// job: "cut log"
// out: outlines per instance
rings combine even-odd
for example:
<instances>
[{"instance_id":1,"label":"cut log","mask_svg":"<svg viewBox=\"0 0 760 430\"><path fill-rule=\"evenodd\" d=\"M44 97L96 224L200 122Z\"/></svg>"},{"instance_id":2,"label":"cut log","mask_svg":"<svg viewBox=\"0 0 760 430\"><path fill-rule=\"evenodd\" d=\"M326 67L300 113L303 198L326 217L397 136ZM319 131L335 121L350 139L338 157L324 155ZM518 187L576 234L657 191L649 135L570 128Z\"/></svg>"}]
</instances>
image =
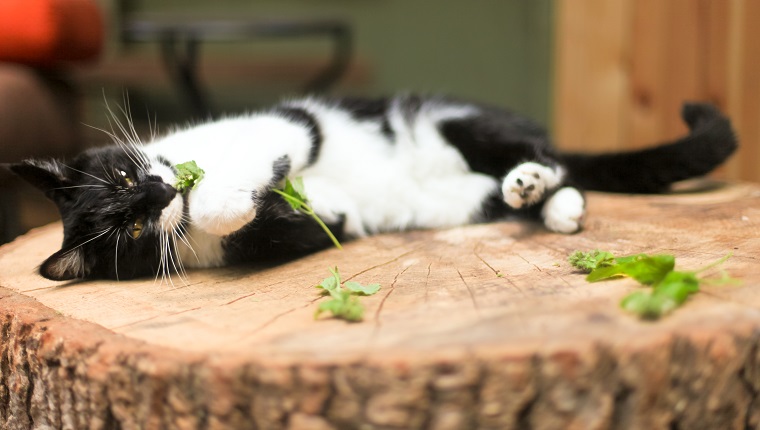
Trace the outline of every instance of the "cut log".
<instances>
[{"instance_id":1,"label":"cut log","mask_svg":"<svg viewBox=\"0 0 760 430\"><path fill-rule=\"evenodd\" d=\"M650 196L589 194L587 227L577 235L558 235L526 222L507 222L370 237L275 268L238 267L188 272L184 278L56 283L38 277L35 267L59 247L63 234L58 223L33 231L0 249L0 421L3 428L110 428L403 429L413 428L454 429L756 428L760 423L760 185L736 184L697 193ZM642 321L620 309L619 299L640 287L632 279L590 284L565 261L572 250L598 248L622 255L642 252L675 254L678 269L696 269L733 252L723 267L742 284L706 285L682 307L659 321ZM363 323L313 317L322 298L314 287L337 265L346 279L383 285L378 294L360 299L367 309Z\"/></svg>"}]
</instances>

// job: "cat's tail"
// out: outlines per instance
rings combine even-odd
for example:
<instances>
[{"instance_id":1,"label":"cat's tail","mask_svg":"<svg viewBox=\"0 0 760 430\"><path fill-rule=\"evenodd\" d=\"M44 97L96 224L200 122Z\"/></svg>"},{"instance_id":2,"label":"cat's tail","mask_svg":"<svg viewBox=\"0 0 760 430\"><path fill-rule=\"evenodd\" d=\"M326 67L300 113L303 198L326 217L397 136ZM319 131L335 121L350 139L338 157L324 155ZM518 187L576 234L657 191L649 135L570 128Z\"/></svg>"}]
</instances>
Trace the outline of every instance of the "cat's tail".
<instances>
[{"instance_id":1,"label":"cat's tail","mask_svg":"<svg viewBox=\"0 0 760 430\"><path fill-rule=\"evenodd\" d=\"M687 103L682 107L682 116L690 130L689 134L677 140L646 149L624 152L596 154L566 153L559 154L567 169L570 183L587 190L632 193L657 193L667 191L672 183L683 180L705 175L726 160L738 148L738 141L729 119L711 104Z\"/></svg>"}]
</instances>

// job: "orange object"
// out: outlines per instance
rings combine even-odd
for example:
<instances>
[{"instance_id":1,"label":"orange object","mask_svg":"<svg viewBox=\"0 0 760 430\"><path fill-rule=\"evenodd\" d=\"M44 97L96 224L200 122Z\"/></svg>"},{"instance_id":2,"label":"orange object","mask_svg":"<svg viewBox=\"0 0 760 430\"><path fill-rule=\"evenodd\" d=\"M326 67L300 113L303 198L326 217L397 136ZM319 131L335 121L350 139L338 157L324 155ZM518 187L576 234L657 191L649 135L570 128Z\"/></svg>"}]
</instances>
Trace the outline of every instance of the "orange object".
<instances>
[{"instance_id":1,"label":"orange object","mask_svg":"<svg viewBox=\"0 0 760 430\"><path fill-rule=\"evenodd\" d=\"M63 62L82 61L94 59L99 55L102 48L104 35L102 15L98 7L93 1L85 0L0 0L0 60L42 66L48 66Z\"/></svg>"}]
</instances>

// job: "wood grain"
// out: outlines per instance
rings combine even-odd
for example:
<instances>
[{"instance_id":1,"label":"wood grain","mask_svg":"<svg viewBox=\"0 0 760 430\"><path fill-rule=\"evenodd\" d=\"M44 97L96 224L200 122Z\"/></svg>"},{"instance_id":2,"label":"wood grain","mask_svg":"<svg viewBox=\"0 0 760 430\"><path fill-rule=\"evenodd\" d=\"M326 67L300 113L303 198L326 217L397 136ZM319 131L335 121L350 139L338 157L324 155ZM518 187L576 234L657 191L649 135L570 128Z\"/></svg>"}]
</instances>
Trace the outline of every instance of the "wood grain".
<instances>
[{"instance_id":1,"label":"wood grain","mask_svg":"<svg viewBox=\"0 0 760 430\"><path fill-rule=\"evenodd\" d=\"M760 181L760 171L756 167L760 162L760 84L756 78L760 72L760 27L755 24L760 17L760 2L744 0L647 0L606 2L602 8L597 0L558 0L557 7L555 101L553 128L560 146L574 150L606 150L639 148L678 137L687 131L679 116L681 104L686 101L707 101L715 104L732 118L741 140L741 146L737 156L716 175L723 178ZM609 84L614 79L614 87Z\"/></svg>"},{"instance_id":2,"label":"wood grain","mask_svg":"<svg viewBox=\"0 0 760 430\"><path fill-rule=\"evenodd\" d=\"M589 195L589 217L584 231L572 236L552 234L533 224L509 222L377 236L346 244L345 251L329 250L277 268L240 267L190 272L185 280L155 281L54 283L37 277L35 267L61 243L61 225L52 223L0 248L0 425L4 428L311 428L444 429L467 428L742 428L759 426L760 358L760 186L740 184L666 196ZM658 322L640 322L617 307L621 297L639 287L630 280L589 284L564 261L571 250L595 248L622 253L675 253L679 269L697 268L733 252L724 269L742 280L742 285L707 286L676 313ZM364 298L366 317L360 324L312 317L321 298L314 288L336 264L346 278L383 285L378 295Z\"/></svg>"}]
</instances>

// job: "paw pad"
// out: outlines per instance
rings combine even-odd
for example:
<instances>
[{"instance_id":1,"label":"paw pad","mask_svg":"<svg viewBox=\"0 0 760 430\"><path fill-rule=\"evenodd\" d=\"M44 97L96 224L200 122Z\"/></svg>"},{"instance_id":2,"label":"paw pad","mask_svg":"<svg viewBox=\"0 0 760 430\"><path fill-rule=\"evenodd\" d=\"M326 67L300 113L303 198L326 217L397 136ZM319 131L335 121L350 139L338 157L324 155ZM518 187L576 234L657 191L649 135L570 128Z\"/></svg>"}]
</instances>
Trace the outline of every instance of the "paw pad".
<instances>
[{"instance_id":1,"label":"paw pad","mask_svg":"<svg viewBox=\"0 0 760 430\"><path fill-rule=\"evenodd\" d=\"M510 206L514 208L518 208L535 204L542 200L546 191L557 186L561 179L561 173L549 167L537 163L529 162L520 165L508 173L503 182L502 187L505 202Z\"/></svg>"}]
</instances>

